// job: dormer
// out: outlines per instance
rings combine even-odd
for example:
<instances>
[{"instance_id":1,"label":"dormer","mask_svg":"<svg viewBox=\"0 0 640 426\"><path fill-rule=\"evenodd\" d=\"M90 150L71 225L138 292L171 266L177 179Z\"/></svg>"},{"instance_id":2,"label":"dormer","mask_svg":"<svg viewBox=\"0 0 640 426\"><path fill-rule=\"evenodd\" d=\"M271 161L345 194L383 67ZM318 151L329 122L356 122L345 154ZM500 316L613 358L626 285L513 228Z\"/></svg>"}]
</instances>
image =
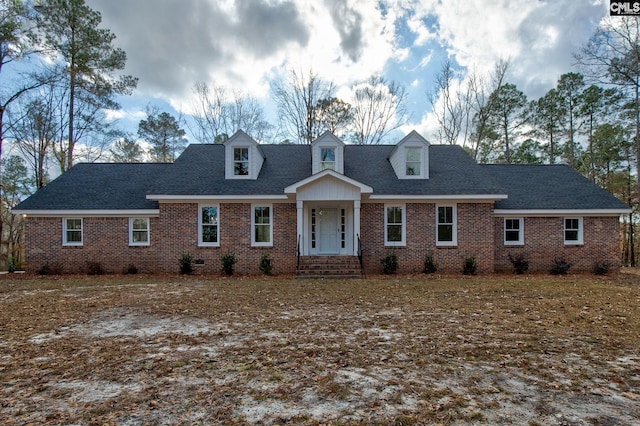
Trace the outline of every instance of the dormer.
<instances>
[{"instance_id":1,"label":"dormer","mask_svg":"<svg viewBox=\"0 0 640 426\"><path fill-rule=\"evenodd\" d=\"M265 155L257 142L244 132L239 130L230 138L224 142L225 148L225 179L244 179L255 180L258 176L265 159Z\"/></svg>"},{"instance_id":2,"label":"dormer","mask_svg":"<svg viewBox=\"0 0 640 426\"><path fill-rule=\"evenodd\" d=\"M327 131L311 143L312 157L312 175L328 169L344 174L344 143L331 133Z\"/></svg>"},{"instance_id":3,"label":"dormer","mask_svg":"<svg viewBox=\"0 0 640 426\"><path fill-rule=\"evenodd\" d=\"M396 144L389 157L389 160L396 174L399 179L429 179L429 142L414 130Z\"/></svg>"}]
</instances>

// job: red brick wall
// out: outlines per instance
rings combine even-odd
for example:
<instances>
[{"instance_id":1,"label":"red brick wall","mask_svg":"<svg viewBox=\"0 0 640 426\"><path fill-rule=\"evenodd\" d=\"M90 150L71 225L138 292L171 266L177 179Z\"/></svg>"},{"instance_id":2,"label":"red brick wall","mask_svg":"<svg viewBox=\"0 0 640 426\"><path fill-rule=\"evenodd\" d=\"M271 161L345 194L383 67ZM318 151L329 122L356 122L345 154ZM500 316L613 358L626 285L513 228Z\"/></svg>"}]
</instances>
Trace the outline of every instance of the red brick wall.
<instances>
[{"instance_id":1,"label":"red brick wall","mask_svg":"<svg viewBox=\"0 0 640 426\"><path fill-rule=\"evenodd\" d=\"M83 218L83 246L62 246L62 218L27 217L25 221L25 233L26 247L25 251L26 267L29 272L36 272L45 264L61 266L64 273L83 273L87 271L87 262L99 262L106 273L120 273L131 264L136 266L140 272L150 273L157 271L157 253L153 243L157 238L158 218L150 218L151 246L129 246L129 217L97 218L87 217Z\"/></svg>"},{"instance_id":2,"label":"red brick wall","mask_svg":"<svg viewBox=\"0 0 640 426\"><path fill-rule=\"evenodd\" d=\"M583 245L564 245L564 217L524 217L524 246L505 246L503 234L504 226L504 218L494 218L494 240L496 248L495 268L496 272L508 272L513 270L507 255L524 253L529 263L529 272L549 272L555 258L562 258L573 265L568 272L590 272L595 262L608 262L611 267L616 269L620 267L619 234L618 217L583 217Z\"/></svg>"},{"instance_id":3,"label":"red brick wall","mask_svg":"<svg viewBox=\"0 0 640 426\"><path fill-rule=\"evenodd\" d=\"M273 247L251 247L251 203L220 203L220 247L198 247L198 213L199 205L194 203L170 203L160 205L160 226L162 234L161 261L160 269L164 272L178 272L178 259L184 254L190 254L197 260L205 261L203 265L194 266L196 273L218 273L222 270L221 256L232 252L237 260L233 270L241 274L260 273L259 263L263 253L268 253L272 261L274 274L295 273L296 259L296 207L293 203L273 204L274 215L273 222Z\"/></svg>"},{"instance_id":4,"label":"red brick wall","mask_svg":"<svg viewBox=\"0 0 640 426\"><path fill-rule=\"evenodd\" d=\"M186 253L204 261L204 265L194 267L198 273L219 273L222 266L220 259L226 253L234 253L237 260L235 270L239 273L259 273L259 262L263 253L270 253L275 274L289 274L295 272L297 239L296 207L293 203L273 204L274 214L273 247L251 247L251 203L224 203L220 205L220 247L198 247L198 203L163 203L160 207L160 217L150 219L151 245L130 247L128 239L129 218L84 218L84 245L80 247L67 247L62 245L62 218L27 217L25 223L26 240L25 265L28 271L35 272L46 264L61 265L66 273L86 273L87 261L100 263L106 272L120 273L131 263L141 272L178 272L178 259ZM384 247L384 203L363 203L361 209L361 234L365 272L370 273L382 273L381 259L389 252L395 252L399 260L399 273L413 273L422 271L425 254L432 252L440 272L460 273L464 259L472 256L476 258L479 273L498 271L512 271L507 254L526 253L532 272L548 272L554 258L563 257L573 265L570 271L590 271L595 261L606 261L617 268L620 264L618 222L617 217L584 217L584 246L565 246L563 242L563 218L524 218L525 245L521 247L503 246L503 218L491 218L492 205L488 203L458 203L457 208L457 231L458 243L456 247L435 247L435 203L406 203L406 247Z\"/></svg>"},{"instance_id":5,"label":"red brick wall","mask_svg":"<svg viewBox=\"0 0 640 426\"><path fill-rule=\"evenodd\" d=\"M461 273L464 260L469 257L475 257L478 267L478 273L487 273L493 270L494 253L493 248L493 236L492 203L457 203L457 245L453 247L436 247L436 205L432 203L406 203L406 247L384 247L384 203L364 203L361 209L361 228L364 264L366 273L382 273L382 266L380 261L388 253L394 252L398 257L399 273L413 273L422 271L426 254L432 253L437 264L439 272Z\"/></svg>"}]
</instances>

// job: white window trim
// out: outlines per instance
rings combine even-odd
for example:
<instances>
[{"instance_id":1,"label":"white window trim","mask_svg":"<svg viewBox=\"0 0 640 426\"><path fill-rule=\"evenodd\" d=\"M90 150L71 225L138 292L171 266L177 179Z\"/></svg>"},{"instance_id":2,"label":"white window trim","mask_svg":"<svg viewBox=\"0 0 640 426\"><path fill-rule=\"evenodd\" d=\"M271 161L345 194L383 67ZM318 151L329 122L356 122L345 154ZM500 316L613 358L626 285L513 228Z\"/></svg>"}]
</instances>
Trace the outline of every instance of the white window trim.
<instances>
[{"instance_id":1,"label":"white window trim","mask_svg":"<svg viewBox=\"0 0 640 426\"><path fill-rule=\"evenodd\" d=\"M139 217L135 218L131 217L133 218L129 218L129 246L150 246L150 218ZM138 242L134 241L134 221L144 219L146 222L146 230L135 230L137 232L146 231L147 235L147 241Z\"/></svg>"},{"instance_id":2,"label":"white window trim","mask_svg":"<svg viewBox=\"0 0 640 426\"><path fill-rule=\"evenodd\" d=\"M564 217L563 220L563 239L565 245L584 245L584 223L582 217ZM578 240L566 240L566 234L567 229L566 227L566 219L578 219Z\"/></svg>"},{"instance_id":3,"label":"white window trim","mask_svg":"<svg viewBox=\"0 0 640 426\"><path fill-rule=\"evenodd\" d=\"M524 245L524 218L504 218L503 225L503 237L504 245L515 246ZM506 237L507 231L506 224L507 220L519 220L519 239L516 241L507 241Z\"/></svg>"},{"instance_id":4,"label":"white window trim","mask_svg":"<svg viewBox=\"0 0 640 426\"><path fill-rule=\"evenodd\" d=\"M437 204L435 211L435 222L436 226L435 231L436 246L444 247L448 247L457 246L457 204ZM452 241L438 241L438 229L439 225L438 218L438 211L440 207L452 207Z\"/></svg>"},{"instance_id":5,"label":"white window trim","mask_svg":"<svg viewBox=\"0 0 640 426\"><path fill-rule=\"evenodd\" d=\"M274 212L272 204L252 204L251 209L251 245L255 247L273 247L273 220ZM269 242L256 242L255 223L255 208L268 207L270 212L269 219Z\"/></svg>"},{"instance_id":6,"label":"white window trim","mask_svg":"<svg viewBox=\"0 0 640 426\"><path fill-rule=\"evenodd\" d=\"M321 146L320 145L319 150L320 171L327 170L333 170L335 171L337 167L337 158L336 147L334 146ZM327 150L332 150L334 159L333 161L323 161L322 158L322 151L326 149ZM331 163L332 167L324 167L325 165L329 165Z\"/></svg>"},{"instance_id":7,"label":"white window trim","mask_svg":"<svg viewBox=\"0 0 640 426\"><path fill-rule=\"evenodd\" d=\"M62 219L62 232L63 246L83 246L84 240L84 222L83 218L66 217ZM80 228L81 242L67 242L67 220L80 220L81 227Z\"/></svg>"},{"instance_id":8,"label":"white window trim","mask_svg":"<svg viewBox=\"0 0 640 426\"><path fill-rule=\"evenodd\" d=\"M424 156L422 147L412 146L406 146L404 154L404 170L405 178L411 179L418 178L423 178L424 174ZM419 155L420 173L415 175L411 175L407 174L408 154L410 149L415 149L419 151Z\"/></svg>"},{"instance_id":9,"label":"white window trim","mask_svg":"<svg viewBox=\"0 0 640 426\"><path fill-rule=\"evenodd\" d=\"M384 204L384 246L406 246L406 204ZM401 241L388 241L388 218L387 209L393 207L398 207L402 210L401 237Z\"/></svg>"},{"instance_id":10,"label":"white window trim","mask_svg":"<svg viewBox=\"0 0 640 426\"><path fill-rule=\"evenodd\" d=\"M231 174L234 179L251 179L252 172L251 155L252 157L251 147L247 146L233 146L231 155L232 165ZM240 175L235 173L235 166L236 162L235 157L235 149L247 149L247 175Z\"/></svg>"},{"instance_id":11,"label":"white window trim","mask_svg":"<svg viewBox=\"0 0 640 426\"><path fill-rule=\"evenodd\" d=\"M221 222L220 215L220 208L219 204L198 204L198 246L203 247L220 247L220 228ZM203 242L203 238L202 229L203 225L202 220L202 207L216 207L218 216L217 235L217 242L213 243L211 242Z\"/></svg>"}]
</instances>

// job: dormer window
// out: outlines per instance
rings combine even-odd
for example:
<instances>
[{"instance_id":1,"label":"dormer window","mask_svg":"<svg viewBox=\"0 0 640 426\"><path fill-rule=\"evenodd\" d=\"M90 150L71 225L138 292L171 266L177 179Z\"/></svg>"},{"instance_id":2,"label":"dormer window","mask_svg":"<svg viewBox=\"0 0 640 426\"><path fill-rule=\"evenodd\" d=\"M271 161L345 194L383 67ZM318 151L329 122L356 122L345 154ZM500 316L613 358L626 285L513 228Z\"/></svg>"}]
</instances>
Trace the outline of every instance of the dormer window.
<instances>
[{"instance_id":1,"label":"dormer window","mask_svg":"<svg viewBox=\"0 0 640 426\"><path fill-rule=\"evenodd\" d=\"M344 173L344 143L339 139L329 132L327 131L311 143L312 167L312 173L314 174L322 172L326 170L332 170L339 173Z\"/></svg>"},{"instance_id":2,"label":"dormer window","mask_svg":"<svg viewBox=\"0 0 640 426\"><path fill-rule=\"evenodd\" d=\"M233 149L234 161L234 176L245 176L249 175L249 147L237 147Z\"/></svg>"},{"instance_id":3,"label":"dormer window","mask_svg":"<svg viewBox=\"0 0 640 426\"><path fill-rule=\"evenodd\" d=\"M244 179L255 180L259 175L264 162L266 158L259 144L248 135L239 129L233 136L224 142L225 148L225 179Z\"/></svg>"},{"instance_id":4,"label":"dormer window","mask_svg":"<svg viewBox=\"0 0 640 426\"><path fill-rule=\"evenodd\" d=\"M335 148L331 147L332 148L321 148L321 170L328 170L326 169L334 170L336 169L335 152Z\"/></svg>"},{"instance_id":5,"label":"dormer window","mask_svg":"<svg viewBox=\"0 0 640 426\"><path fill-rule=\"evenodd\" d=\"M421 176L421 166L422 148L406 148L406 176Z\"/></svg>"},{"instance_id":6,"label":"dormer window","mask_svg":"<svg viewBox=\"0 0 640 426\"><path fill-rule=\"evenodd\" d=\"M425 139L416 132L413 131L399 141L391 152L388 158L398 179L429 179L429 157L430 145Z\"/></svg>"}]
</instances>

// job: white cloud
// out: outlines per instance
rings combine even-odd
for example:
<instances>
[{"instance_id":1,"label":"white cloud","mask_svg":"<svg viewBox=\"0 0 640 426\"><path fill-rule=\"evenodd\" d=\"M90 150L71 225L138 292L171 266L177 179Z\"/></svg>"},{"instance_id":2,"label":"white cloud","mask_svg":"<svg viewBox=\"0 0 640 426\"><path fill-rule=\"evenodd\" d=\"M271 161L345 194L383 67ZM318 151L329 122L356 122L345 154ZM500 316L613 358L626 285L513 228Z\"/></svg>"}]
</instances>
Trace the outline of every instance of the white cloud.
<instances>
[{"instance_id":1,"label":"white cloud","mask_svg":"<svg viewBox=\"0 0 640 426\"><path fill-rule=\"evenodd\" d=\"M121 109L117 110L105 110L105 114L107 121L121 120L125 119L133 121L138 121L146 118L146 112L142 110L138 109Z\"/></svg>"},{"instance_id":2,"label":"white cloud","mask_svg":"<svg viewBox=\"0 0 640 426\"><path fill-rule=\"evenodd\" d=\"M577 2L573 0L542 1L520 0L214 0L155 0L151 2L123 0L86 0L89 5L102 13L104 26L117 34L116 44L126 51L128 56L126 72L141 78L135 96L167 100L177 110L188 111L194 83L199 81L241 90L269 103L269 81L292 70L305 72L311 69L321 77L344 88L379 73L389 80L397 80L390 70L401 70L407 88L423 92L446 56L462 66L485 72L492 69L498 59L511 58L510 80L531 97L540 96L554 85L560 74L572 71L572 54L584 44L607 11L607 2L596 0ZM429 107L416 96L414 104L421 109L416 118ZM418 127L432 127L426 116Z\"/></svg>"},{"instance_id":3,"label":"white cloud","mask_svg":"<svg viewBox=\"0 0 640 426\"><path fill-rule=\"evenodd\" d=\"M408 25L417 35L416 43L436 39L441 48L446 49L446 56L462 66L480 73L489 73L499 59L511 60L507 81L513 83L531 99L541 96L555 85L560 75L575 70L573 66L573 55L585 44L608 11L603 1L577 2L573 0L559 0L554 2L522 0L448 0L427 2L416 1L409 6L411 17ZM414 127L428 136L438 127L433 115L428 111Z\"/></svg>"},{"instance_id":4,"label":"white cloud","mask_svg":"<svg viewBox=\"0 0 640 426\"><path fill-rule=\"evenodd\" d=\"M553 2L522 0L449 0L445 2L433 2L424 7L416 6L415 13L424 20L434 16L437 20L437 37L440 43L457 63L465 67L474 67L482 71L490 70L498 59L510 59L512 63L512 77L517 85L529 95L539 96L542 86L550 88L561 74L571 70L573 54L586 42L606 12L606 7L601 1L589 2L577 2L573 0L561 0Z\"/></svg>"},{"instance_id":5,"label":"white cloud","mask_svg":"<svg viewBox=\"0 0 640 426\"><path fill-rule=\"evenodd\" d=\"M293 70L313 70L318 75L339 85L364 79L373 74L382 72L387 61L395 55L393 22L384 18L374 2L366 0L326 0L315 2L304 0L275 1L263 0L241 0L220 2L216 0L156 0L152 3L117 0L88 0L89 5L102 13L104 26L112 30L117 36L116 43L127 52L127 73L140 77L137 94L168 99L174 108L183 109L189 104L193 85L199 81L240 89L258 98L268 96L269 79Z\"/></svg>"}]
</instances>

